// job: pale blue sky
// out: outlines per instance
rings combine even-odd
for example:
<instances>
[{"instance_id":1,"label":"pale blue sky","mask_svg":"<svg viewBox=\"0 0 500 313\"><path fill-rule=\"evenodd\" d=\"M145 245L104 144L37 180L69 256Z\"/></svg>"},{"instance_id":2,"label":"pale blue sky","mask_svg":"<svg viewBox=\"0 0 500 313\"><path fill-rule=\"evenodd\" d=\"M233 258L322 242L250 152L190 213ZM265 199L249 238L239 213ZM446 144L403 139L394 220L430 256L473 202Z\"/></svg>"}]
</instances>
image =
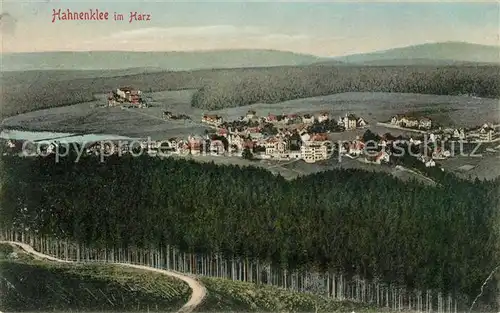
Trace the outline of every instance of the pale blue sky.
<instances>
[{"instance_id":1,"label":"pale blue sky","mask_svg":"<svg viewBox=\"0 0 500 313\"><path fill-rule=\"evenodd\" d=\"M4 1L3 11L15 18L15 30L3 31L3 51L86 50L184 50L242 48L276 49L330 56L384 49L428 42L459 41L493 45L498 44L499 14L499 3L341 3L317 2L313 3L281 2L245 2L237 1L215 2L191 2L183 1L169 2L135 1L98 1L43 0L38 2ZM127 21L57 21L51 24L53 8L74 11L87 11L91 9L123 13ZM151 21L128 23L128 17L131 10L151 14Z\"/></svg>"}]
</instances>

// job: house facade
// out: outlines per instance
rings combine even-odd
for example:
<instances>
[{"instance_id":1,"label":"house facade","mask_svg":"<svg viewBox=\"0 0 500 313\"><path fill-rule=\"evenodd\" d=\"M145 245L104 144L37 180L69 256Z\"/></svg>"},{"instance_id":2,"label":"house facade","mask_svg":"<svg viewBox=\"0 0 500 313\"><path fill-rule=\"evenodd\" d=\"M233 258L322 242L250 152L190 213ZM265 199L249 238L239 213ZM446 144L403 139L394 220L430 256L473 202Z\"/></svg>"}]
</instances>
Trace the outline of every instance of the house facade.
<instances>
[{"instance_id":1,"label":"house facade","mask_svg":"<svg viewBox=\"0 0 500 313\"><path fill-rule=\"evenodd\" d=\"M302 117L302 123L307 124L313 124L315 120L315 117L312 115L308 114L304 114Z\"/></svg>"},{"instance_id":2,"label":"house facade","mask_svg":"<svg viewBox=\"0 0 500 313\"><path fill-rule=\"evenodd\" d=\"M137 104L140 102L141 96L141 91L135 89L131 87L121 87L116 90L116 94L122 99L123 99L127 102Z\"/></svg>"},{"instance_id":3,"label":"house facade","mask_svg":"<svg viewBox=\"0 0 500 313\"><path fill-rule=\"evenodd\" d=\"M271 157L278 158L283 157L284 153L285 155L288 150L288 147L287 142L283 140L280 138L271 138L267 140L266 140L264 144L265 150L265 154Z\"/></svg>"},{"instance_id":4,"label":"house facade","mask_svg":"<svg viewBox=\"0 0 500 313\"><path fill-rule=\"evenodd\" d=\"M418 127L419 123L419 120L415 118L411 117L410 117L402 119L402 122L405 127Z\"/></svg>"},{"instance_id":5,"label":"house facade","mask_svg":"<svg viewBox=\"0 0 500 313\"><path fill-rule=\"evenodd\" d=\"M421 118L419 119L414 117L410 117L402 115L396 115L391 118L390 123L390 124L402 127L413 127L413 128L417 127L421 129L431 129L432 127L432 120L428 118Z\"/></svg>"},{"instance_id":6,"label":"house facade","mask_svg":"<svg viewBox=\"0 0 500 313\"><path fill-rule=\"evenodd\" d=\"M270 123L274 123L278 121L277 116L273 114L267 114L269 115L265 118L266 120L266 122Z\"/></svg>"},{"instance_id":7,"label":"house facade","mask_svg":"<svg viewBox=\"0 0 500 313\"><path fill-rule=\"evenodd\" d=\"M490 128L481 128L481 129L479 132L479 140L487 142L490 142L494 140L495 134L494 130Z\"/></svg>"},{"instance_id":8,"label":"house facade","mask_svg":"<svg viewBox=\"0 0 500 313\"><path fill-rule=\"evenodd\" d=\"M363 118L359 118L357 121L357 125L355 126L360 127L364 127L368 124Z\"/></svg>"},{"instance_id":9,"label":"house facade","mask_svg":"<svg viewBox=\"0 0 500 313\"><path fill-rule=\"evenodd\" d=\"M248 112L247 110L246 117L245 115L246 119L250 120L248 119L254 119L252 118L256 117L256 111L254 110L249 110Z\"/></svg>"},{"instance_id":10,"label":"house facade","mask_svg":"<svg viewBox=\"0 0 500 313\"><path fill-rule=\"evenodd\" d=\"M364 153L365 145L362 141L356 140L348 144L348 153L352 156L359 156Z\"/></svg>"},{"instance_id":11,"label":"house facade","mask_svg":"<svg viewBox=\"0 0 500 313\"><path fill-rule=\"evenodd\" d=\"M218 126L223 123L223 119L221 116L217 115L210 115L206 114L202 116L202 122L206 123L213 126Z\"/></svg>"},{"instance_id":12,"label":"house facade","mask_svg":"<svg viewBox=\"0 0 500 313\"><path fill-rule=\"evenodd\" d=\"M402 117L397 115L391 118L390 124L398 126L400 126L402 122Z\"/></svg>"},{"instance_id":13,"label":"house facade","mask_svg":"<svg viewBox=\"0 0 500 313\"><path fill-rule=\"evenodd\" d=\"M432 123L431 119L427 118L423 118L419 120L419 128L422 129L431 129L432 127Z\"/></svg>"},{"instance_id":14,"label":"house facade","mask_svg":"<svg viewBox=\"0 0 500 313\"><path fill-rule=\"evenodd\" d=\"M308 163L313 163L321 160L325 160L329 158L332 154L333 148L330 142L326 141L316 141L309 141L303 142L303 144L301 147L301 156L304 161Z\"/></svg>"},{"instance_id":15,"label":"house facade","mask_svg":"<svg viewBox=\"0 0 500 313\"><path fill-rule=\"evenodd\" d=\"M211 155L217 155L215 156L222 155L225 153L225 150L223 142L220 140L211 140L210 143L209 151Z\"/></svg>"},{"instance_id":16,"label":"house facade","mask_svg":"<svg viewBox=\"0 0 500 313\"><path fill-rule=\"evenodd\" d=\"M338 125L342 126L347 130L355 129L358 127L362 127L367 125L366 121L363 120L365 119L359 118L353 114L347 114L344 116L339 118L338 123Z\"/></svg>"},{"instance_id":17,"label":"house facade","mask_svg":"<svg viewBox=\"0 0 500 313\"><path fill-rule=\"evenodd\" d=\"M320 122L321 123L329 120L329 114L326 112L324 112L320 114L318 118L318 122Z\"/></svg>"}]
</instances>

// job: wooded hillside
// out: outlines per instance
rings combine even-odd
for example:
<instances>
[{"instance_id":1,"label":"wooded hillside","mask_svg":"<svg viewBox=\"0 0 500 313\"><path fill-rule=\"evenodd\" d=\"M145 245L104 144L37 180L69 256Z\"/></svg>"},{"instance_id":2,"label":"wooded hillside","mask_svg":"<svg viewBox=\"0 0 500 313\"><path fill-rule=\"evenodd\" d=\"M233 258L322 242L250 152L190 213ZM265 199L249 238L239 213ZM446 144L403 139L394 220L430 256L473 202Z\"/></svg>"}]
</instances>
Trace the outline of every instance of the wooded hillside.
<instances>
[{"instance_id":1,"label":"wooded hillside","mask_svg":"<svg viewBox=\"0 0 500 313\"><path fill-rule=\"evenodd\" d=\"M217 109L247 105L260 102L267 103L275 103L288 100L346 92L388 92L434 94L439 95L452 95L471 94L482 97L490 97L495 98L500 96L500 74L498 66L459 66L437 67L423 66L401 67L353 66L349 67L313 66L303 67L273 68L253 70L251 76L238 76L229 81L217 81L203 86L192 98L192 106L208 109Z\"/></svg>"},{"instance_id":2,"label":"wooded hillside","mask_svg":"<svg viewBox=\"0 0 500 313\"><path fill-rule=\"evenodd\" d=\"M477 295L484 280L499 262L498 247L499 230L497 216L500 180L467 182L446 174L442 179L440 187L427 187L413 182L404 183L387 175L357 170L333 170L289 181L260 169L195 163L190 161L144 157L111 157L103 164L94 157L85 157L75 164L75 158L66 157L58 165L52 157L31 159L4 156L1 177L1 228L15 227L91 245L156 247L168 244L176 246L185 251L200 253L223 252L226 256L265 260L289 269L322 269L370 278L377 277L384 281L397 282L410 288L437 289L468 297L468 304ZM496 292L489 283L482 299L492 301Z\"/></svg>"},{"instance_id":3,"label":"wooded hillside","mask_svg":"<svg viewBox=\"0 0 500 313\"><path fill-rule=\"evenodd\" d=\"M103 71L102 78L97 71L92 73L97 77L88 77L77 71L53 71L7 72L2 73L1 103L0 116L5 117L30 111L73 104L93 100L93 94L108 93L119 86L128 85L147 92L154 91L195 89L199 90L192 99L192 105L205 109L216 109L239 106L259 102L275 103L280 101L352 91L375 91L436 94L441 95L474 94L483 97L500 97L500 66L454 66L444 67L422 66L399 67L310 65L312 66L288 66L261 68L220 69L177 72L162 72L124 75L112 77L110 71Z\"/></svg>"}]
</instances>

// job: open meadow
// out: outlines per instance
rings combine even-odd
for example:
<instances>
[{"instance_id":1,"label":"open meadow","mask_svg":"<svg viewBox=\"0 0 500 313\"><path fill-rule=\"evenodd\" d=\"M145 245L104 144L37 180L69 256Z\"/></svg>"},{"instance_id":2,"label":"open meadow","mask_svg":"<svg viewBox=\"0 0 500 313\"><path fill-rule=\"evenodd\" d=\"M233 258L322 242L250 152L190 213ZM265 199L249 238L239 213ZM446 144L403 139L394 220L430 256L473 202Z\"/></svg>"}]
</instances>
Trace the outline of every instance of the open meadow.
<instances>
[{"instance_id":1,"label":"open meadow","mask_svg":"<svg viewBox=\"0 0 500 313\"><path fill-rule=\"evenodd\" d=\"M114 265L92 264L63 264L34 258L20 249L6 244L0 244L0 263L3 273L0 282L0 291L2 295L0 309L11 312L157 312L176 312L188 301L191 291L187 284L180 280L157 273ZM353 312L375 312L375 307L348 301L340 301L317 295L288 291L273 286L209 277L201 277L200 281L207 290L207 296L195 312L273 312L286 310L288 312Z\"/></svg>"},{"instance_id":2,"label":"open meadow","mask_svg":"<svg viewBox=\"0 0 500 313\"><path fill-rule=\"evenodd\" d=\"M387 121L392 115L410 112L419 112L448 126L460 127L475 126L488 122L498 123L500 119L500 110L497 100L458 96L444 96L415 94L352 92L286 101L274 104L259 103L251 105L212 111L193 108L189 103L194 90L166 91L149 93L148 96L152 98L152 107L141 109L122 109L118 107L98 107L106 103L105 97L98 95L95 101L48 109L40 110L13 116L4 120L3 125L5 127L67 132L79 132L114 133L119 135L163 138L202 131L204 127L199 123L203 114L208 112L221 115L227 120L233 120L245 115L249 109L255 110L258 115L289 113L312 113L329 112L335 118L348 113L353 113L364 118L375 132L390 132L396 135L403 132L374 125L378 121ZM162 121L162 113L165 109L178 114L185 114L191 117L192 121ZM338 136L332 136L333 141L347 136L352 137L353 132L347 132ZM362 134L363 130L356 130L356 134Z\"/></svg>"},{"instance_id":3,"label":"open meadow","mask_svg":"<svg viewBox=\"0 0 500 313\"><path fill-rule=\"evenodd\" d=\"M180 280L156 273L112 265L84 264L65 264L35 259L21 250L2 243L0 247L0 264L2 271L2 278L0 282L0 291L2 298L0 305L1 310L12 312L74 311L81 312L97 311L118 312L169 312L178 310L188 301L191 291L187 284ZM9 256L12 251L18 255L14 258Z\"/></svg>"}]
</instances>

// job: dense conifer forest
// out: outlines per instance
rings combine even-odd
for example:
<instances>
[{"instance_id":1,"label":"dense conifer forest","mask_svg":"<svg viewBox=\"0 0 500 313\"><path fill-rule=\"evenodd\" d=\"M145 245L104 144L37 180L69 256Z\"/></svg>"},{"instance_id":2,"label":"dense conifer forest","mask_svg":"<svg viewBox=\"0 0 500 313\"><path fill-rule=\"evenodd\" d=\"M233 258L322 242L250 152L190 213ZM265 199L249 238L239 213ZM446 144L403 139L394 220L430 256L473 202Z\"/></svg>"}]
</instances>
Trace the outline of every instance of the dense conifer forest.
<instances>
[{"instance_id":1,"label":"dense conifer forest","mask_svg":"<svg viewBox=\"0 0 500 313\"><path fill-rule=\"evenodd\" d=\"M470 301L476 296L484 280L498 263L498 216L500 180L467 182L450 175L443 175L440 187L429 187L414 182L404 183L387 175L357 170L340 170L328 171L289 181L258 168L195 163L191 161L142 157L109 157L104 164L95 157L88 156L75 163L76 157L65 157L57 164L53 156L32 159L4 156L1 170L1 229L16 228L92 245L154 247L169 244L191 253L222 252L228 257L241 257L265 260L289 269L320 269L399 283L410 288L430 288L467 296ZM492 284L486 287L485 296L493 299L495 291Z\"/></svg>"},{"instance_id":2,"label":"dense conifer forest","mask_svg":"<svg viewBox=\"0 0 500 313\"><path fill-rule=\"evenodd\" d=\"M500 97L500 74L498 66L449 66L443 67L421 66L398 67L394 66L341 66L337 67L327 66L250 69L245 71L241 75L230 80L212 81L201 87L192 99L192 106L208 109L217 109L247 105L260 102L265 103L275 103L288 100L346 92L385 92L414 93L444 95L471 95L495 98Z\"/></svg>"},{"instance_id":3,"label":"dense conifer forest","mask_svg":"<svg viewBox=\"0 0 500 313\"><path fill-rule=\"evenodd\" d=\"M307 65L309 66L282 66L262 68L240 68L148 73L111 77L76 78L66 72L36 71L23 77L22 83L4 73L5 87L0 91L3 99L0 116L10 116L30 111L73 104L93 100L95 94L106 93L122 85L129 85L144 91L152 92L157 91L194 89L198 90L192 100L192 106L207 109L217 109L245 105L258 102L275 103L280 101L345 92L380 91L410 93L420 93L444 95L473 94L482 97L500 98L500 74L498 66L486 65L428 66L430 65L406 66Z\"/></svg>"}]
</instances>

